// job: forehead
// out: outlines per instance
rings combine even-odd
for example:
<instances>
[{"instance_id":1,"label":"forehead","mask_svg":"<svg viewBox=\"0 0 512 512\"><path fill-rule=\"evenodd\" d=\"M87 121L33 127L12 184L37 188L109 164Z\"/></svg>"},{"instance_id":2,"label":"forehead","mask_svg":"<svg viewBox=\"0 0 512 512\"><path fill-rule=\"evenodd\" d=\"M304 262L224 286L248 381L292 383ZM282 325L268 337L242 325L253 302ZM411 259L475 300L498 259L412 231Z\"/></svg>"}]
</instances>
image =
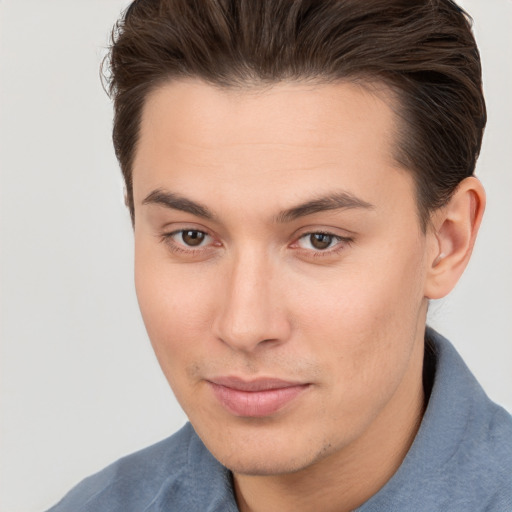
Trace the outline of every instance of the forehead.
<instances>
[{"instance_id":1,"label":"forehead","mask_svg":"<svg viewBox=\"0 0 512 512\"><path fill-rule=\"evenodd\" d=\"M244 144L292 145L298 147L325 149L331 144L342 150L373 135L373 148L383 154L390 152L395 120L391 107L391 93L383 87L370 89L351 82L341 82L330 84L309 85L301 82L281 83L267 87L254 87L247 89L221 88L196 80L169 82L151 93L146 100L142 115L141 138L146 135L153 139L172 138L177 145L181 143L193 143L205 149L224 149Z\"/></svg>"},{"instance_id":2,"label":"forehead","mask_svg":"<svg viewBox=\"0 0 512 512\"><path fill-rule=\"evenodd\" d=\"M197 80L170 82L154 91L147 99L142 115L140 137L133 169L135 203L140 202L152 189L166 187L186 194L192 189L198 194L214 185L220 197L225 192L270 198L275 190L302 197L308 189L322 194L322 188L338 187L360 196L385 194L386 185L403 182L402 187L409 195L412 191L409 173L401 171L393 158L395 123L391 94L382 88L377 92L350 82L317 85L301 83L281 83L267 88L235 89L218 88Z\"/></svg>"}]
</instances>

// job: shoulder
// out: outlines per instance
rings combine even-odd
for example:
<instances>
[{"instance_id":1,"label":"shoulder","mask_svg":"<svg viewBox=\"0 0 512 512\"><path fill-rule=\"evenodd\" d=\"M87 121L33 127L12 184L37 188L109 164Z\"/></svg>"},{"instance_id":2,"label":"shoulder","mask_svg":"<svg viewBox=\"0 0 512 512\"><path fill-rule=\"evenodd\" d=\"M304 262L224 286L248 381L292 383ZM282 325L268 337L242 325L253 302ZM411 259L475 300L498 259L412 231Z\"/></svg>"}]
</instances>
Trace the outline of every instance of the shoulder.
<instances>
[{"instance_id":1,"label":"shoulder","mask_svg":"<svg viewBox=\"0 0 512 512\"><path fill-rule=\"evenodd\" d=\"M163 510L161 502L166 502L174 510L195 509L191 504L201 505L203 493L196 490L200 489L211 496L217 496L220 503L227 502L226 510L229 510L230 490L229 473L211 455L197 436L189 423L179 431L170 437L149 447L120 459L106 468L82 481L48 512L105 512L154 511Z\"/></svg>"},{"instance_id":2,"label":"shoulder","mask_svg":"<svg viewBox=\"0 0 512 512\"><path fill-rule=\"evenodd\" d=\"M446 459L444 466L445 474L443 481L446 499L458 503L460 508L498 512L512 509L512 416L489 398L454 348L447 340L438 335L438 345L441 349L440 372L440 386L438 394L445 395L437 398L438 405L435 409L442 420L435 431L440 438L448 429L456 430L457 435L453 437L451 446L444 445L445 452L451 456Z\"/></svg>"},{"instance_id":3,"label":"shoulder","mask_svg":"<svg viewBox=\"0 0 512 512\"><path fill-rule=\"evenodd\" d=\"M414 464L429 468L431 483L425 485L425 490L430 489L440 503L444 503L446 510L482 510L499 512L512 509L512 417L503 408L491 401L452 344L430 328L426 333L435 343L437 358L433 391L417 438L418 450Z\"/></svg>"},{"instance_id":4,"label":"shoulder","mask_svg":"<svg viewBox=\"0 0 512 512\"><path fill-rule=\"evenodd\" d=\"M509 413L489 399L451 343L430 328L426 334L435 345L436 361L432 392L418 434L400 468L384 488L358 510L366 512L385 510L413 510L423 512L434 510L503 512L512 510L512 418Z\"/></svg>"}]
</instances>

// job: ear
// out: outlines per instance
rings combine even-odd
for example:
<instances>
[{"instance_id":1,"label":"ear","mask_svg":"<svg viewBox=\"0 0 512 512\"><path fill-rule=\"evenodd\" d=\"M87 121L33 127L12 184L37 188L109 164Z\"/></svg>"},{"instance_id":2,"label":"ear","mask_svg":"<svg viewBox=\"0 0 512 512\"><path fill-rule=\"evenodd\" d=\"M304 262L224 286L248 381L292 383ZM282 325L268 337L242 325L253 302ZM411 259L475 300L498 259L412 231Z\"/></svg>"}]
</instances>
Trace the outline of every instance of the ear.
<instances>
[{"instance_id":1,"label":"ear","mask_svg":"<svg viewBox=\"0 0 512 512\"><path fill-rule=\"evenodd\" d=\"M468 177L461 182L448 203L433 214L428 234L429 242L427 269L424 294L426 298L437 299L446 296L454 287L468 264L481 222L485 207L485 192L482 185L476 177Z\"/></svg>"}]
</instances>

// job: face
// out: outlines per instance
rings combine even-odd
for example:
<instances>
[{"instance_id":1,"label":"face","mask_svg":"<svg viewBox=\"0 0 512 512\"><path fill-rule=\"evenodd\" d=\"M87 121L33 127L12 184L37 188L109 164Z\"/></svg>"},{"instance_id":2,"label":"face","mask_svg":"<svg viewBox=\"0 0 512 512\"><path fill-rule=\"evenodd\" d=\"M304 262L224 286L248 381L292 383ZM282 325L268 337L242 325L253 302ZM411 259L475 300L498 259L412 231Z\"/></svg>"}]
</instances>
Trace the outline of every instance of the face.
<instances>
[{"instance_id":1,"label":"face","mask_svg":"<svg viewBox=\"0 0 512 512\"><path fill-rule=\"evenodd\" d=\"M346 455L373 435L382 441L386 422L398 423L420 387L426 304L424 293L427 237L420 230L411 175L397 166L392 157L395 122L388 97L348 83L315 86L297 83L278 84L266 90L227 91L196 81L177 81L161 87L146 100L133 173L135 212L136 290L146 328L161 366L177 398L197 432L214 456L236 473L268 475L301 470L330 457Z\"/></svg>"}]
</instances>

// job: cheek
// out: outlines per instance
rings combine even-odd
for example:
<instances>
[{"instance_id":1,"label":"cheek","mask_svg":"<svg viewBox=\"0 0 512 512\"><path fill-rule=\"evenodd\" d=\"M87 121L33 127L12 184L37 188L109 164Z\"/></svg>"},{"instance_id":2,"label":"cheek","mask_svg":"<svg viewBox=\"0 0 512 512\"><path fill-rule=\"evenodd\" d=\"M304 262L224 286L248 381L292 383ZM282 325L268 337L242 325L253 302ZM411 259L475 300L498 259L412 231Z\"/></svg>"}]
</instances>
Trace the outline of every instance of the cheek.
<instances>
[{"instance_id":1,"label":"cheek","mask_svg":"<svg viewBox=\"0 0 512 512\"><path fill-rule=\"evenodd\" d=\"M171 263L165 254L156 254L160 251L146 250L142 244L136 245L135 266L135 284L140 310L151 342L158 360L168 380L185 371L188 362L193 360L194 354L201 352L202 348L207 342L206 334L215 302L212 283L208 284L208 271L198 278L197 270L190 265L182 265Z\"/></svg>"},{"instance_id":2,"label":"cheek","mask_svg":"<svg viewBox=\"0 0 512 512\"><path fill-rule=\"evenodd\" d=\"M345 333L351 333L354 343L359 339L368 339L369 333L384 328L393 332L401 332L403 325L416 320L415 313L422 302L422 294L423 284L421 272L422 251L414 250L402 256L400 260L381 251L378 258L361 258L360 262L334 269L320 279L309 279L296 285L294 294L289 297L297 304L290 309L302 312L297 315L301 325L309 330L332 330L335 338L345 339Z\"/></svg>"},{"instance_id":3,"label":"cheek","mask_svg":"<svg viewBox=\"0 0 512 512\"><path fill-rule=\"evenodd\" d=\"M329 379L328 384L341 391L338 396L345 401L342 407L350 409L355 416L363 402L384 400L397 385L407 369L417 335L418 327L423 323L423 306L421 268L422 255L420 250L411 247L411 251L401 252L401 259L391 253L380 252L378 259L367 259L359 270L353 266L345 272L340 271L318 286L309 286L309 293L302 296L300 307L301 327L305 339L315 346L309 347L312 352L321 357Z\"/></svg>"}]
</instances>

